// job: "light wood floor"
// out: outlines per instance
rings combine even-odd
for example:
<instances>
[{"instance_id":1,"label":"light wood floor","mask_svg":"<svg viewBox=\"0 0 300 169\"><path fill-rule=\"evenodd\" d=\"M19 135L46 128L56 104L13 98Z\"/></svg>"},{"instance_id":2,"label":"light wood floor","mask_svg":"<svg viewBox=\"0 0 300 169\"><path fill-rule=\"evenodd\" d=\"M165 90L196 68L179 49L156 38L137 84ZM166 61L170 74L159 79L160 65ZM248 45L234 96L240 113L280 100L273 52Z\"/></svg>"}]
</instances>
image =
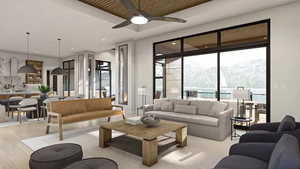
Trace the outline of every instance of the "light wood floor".
<instances>
[{"instance_id":1,"label":"light wood floor","mask_svg":"<svg viewBox=\"0 0 300 169\"><path fill-rule=\"evenodd\" d=\"M46 122L41 121L39 122L25 123L20 125L5 127L0 128L0 169L29 169L28 163L29 161L30 155L32 152L30 148L29 148L21 142L21 140L29 138L41 136L45 135ZM57 132L57 129L54 128L50 130L53 132ZM68 130L72 128L75 128L70 126L65 130Z\"/></svg>"}]
</instances>

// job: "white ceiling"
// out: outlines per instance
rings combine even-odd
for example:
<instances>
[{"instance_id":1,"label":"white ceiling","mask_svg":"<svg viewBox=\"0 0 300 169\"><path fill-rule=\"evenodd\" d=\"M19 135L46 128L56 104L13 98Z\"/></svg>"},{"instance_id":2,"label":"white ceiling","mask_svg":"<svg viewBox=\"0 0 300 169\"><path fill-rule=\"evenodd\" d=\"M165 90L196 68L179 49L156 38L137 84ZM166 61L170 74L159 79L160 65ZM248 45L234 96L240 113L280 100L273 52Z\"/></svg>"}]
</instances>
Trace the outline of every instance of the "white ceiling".
<instances>
[{"instance_id":1,"label":"white ceiling","mask_svg":"<svg viewBox=\"0 0 300 169\"><path fill-rule=\"evenodd\" d=\"M100 51L112 48L115 43L133 39L137 39L173 31L224 18L238 15L285 4L298 0L214 0L206 4L194 7L171 15L172 16L181 17L189 21L185 24L167 23L156 21L140 27L134 26L115 30L111 29L112 26L123 21L122 19L104 12L75 0L1 0L0 5L0 50L4 50L20 52L25 52L26 48L25 42L25 32L31 32L31 52L38 55L57 56L57 37L62 38L62 56L69 56L76 52L85 50L96 51Z\"/></svg>"}]
</instances>

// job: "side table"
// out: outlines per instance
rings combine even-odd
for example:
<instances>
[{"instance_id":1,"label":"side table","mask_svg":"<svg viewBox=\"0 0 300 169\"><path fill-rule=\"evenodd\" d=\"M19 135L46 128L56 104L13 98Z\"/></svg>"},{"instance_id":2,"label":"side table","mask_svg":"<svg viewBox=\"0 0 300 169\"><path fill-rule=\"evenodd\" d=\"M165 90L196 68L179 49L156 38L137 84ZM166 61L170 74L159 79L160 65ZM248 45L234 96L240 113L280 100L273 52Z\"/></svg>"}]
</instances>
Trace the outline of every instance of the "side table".
<instances>
[{"instance_id":1,"label":"side table","mask_svg":"<svg viewBox=\"0 0 300 169\"><path fill-rule=\"evenodd\" d=\"M234 117L230 119L231 121L231 140L236 137L240 137L241 136L237 134L236 130L248 130L251 124L252 119L250 118Z\"/></svg>"}]
</instances>

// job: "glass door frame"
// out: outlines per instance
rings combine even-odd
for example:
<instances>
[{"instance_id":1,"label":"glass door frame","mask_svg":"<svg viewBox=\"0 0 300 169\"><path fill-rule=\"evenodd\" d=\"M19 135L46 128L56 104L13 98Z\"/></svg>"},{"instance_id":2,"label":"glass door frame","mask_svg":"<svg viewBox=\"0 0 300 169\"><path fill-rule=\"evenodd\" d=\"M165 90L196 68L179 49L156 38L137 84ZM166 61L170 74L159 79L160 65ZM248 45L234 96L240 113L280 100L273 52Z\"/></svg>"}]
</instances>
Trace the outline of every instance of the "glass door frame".
<instances>
[{"instance_id":1,"label":"glass door frame","mask_svg":"<svg viewBox=\"0 0 300 169\"><path fill-rule=\"evenodd\" d=\"M67 85L68 95L66 96L70 96L71 92L70 86L71 88L70 81L70 73L71 75L70 71L73 70L75 70L75 60L73 59L71 60L63 61L63 67L64 73L66 72L68 73L63 75L67 77L68 84ZM70 66L72 62L74 63L74 67L72 68L70 68ZM68 63L68 68L67 68L64 66L66 62L67 65ZM64 94L65 89L63 84L63 92ZM64 84L64 82L62 83ZM73 83L75 83L74 81Z\"/></svg>"},{"instance_id":2,"label":"glass door frame","mask_svg":"<svg viewBox=\"0 0 300 169\"><path fill-rule=\"evenodd\" d=\"M103 98L102 96L101 87L102 85L101 80L102 82L101 77L101 72L104 71L108 71L109 73L109 86L110 90L109 93L109 97L113 96L112 95L112 77L111 62L108 61L96 60L96 72L97 72L96 76L99 76L99 97L102 98ZM101 65L100 63L102 62L104 63L108 63L108 69L102 69L100 66L100 69L97 69L98 63Z\"/></svg>"},{"instance_id":3,"label":"glass door frame","mask_svg":"<svg viewBox=\"0 0 300 169\"><path fill-rule=\"evenodd\" d=\"M221 80L220 73L220 66L221 68L220 57L222 52L226 52L247 49L251 49L255 48L266 47L266 109L267 107L266 118L267 122L271 122L271 115L270 111L271 103L271 47L270 43L271 35L271 20L270 19L234 26L222 29L191 35L162 41L153 43L153 100L155 95L156 89L155 78L156 80L156 68L155 70L156 61L158 60L175 57L181 57L181 62L182 66L181 71L181 98L184 99L184 56L191 56L205 54L217 53L217 93L216 91L217 100L220 101L220 92L221 88L220 81ZM227 30L258 24L267 22L268 35L268 39L264 42L253 42L241 44L236 44L228 46L221 46L221 32ZM217 47L209 49L203 49L192 51L184 52L184 39L191 37L207 34L217 32ZM179 53L168 54L159 56L156 56L155 46L158 44L172 41L176 41L180 40L181 46ZM163 96L166 97L166 92L163 92ZM164 87L164 91L166 90ZM164 79L165 82L165 78Z\"/></svg>"}]
</instances>

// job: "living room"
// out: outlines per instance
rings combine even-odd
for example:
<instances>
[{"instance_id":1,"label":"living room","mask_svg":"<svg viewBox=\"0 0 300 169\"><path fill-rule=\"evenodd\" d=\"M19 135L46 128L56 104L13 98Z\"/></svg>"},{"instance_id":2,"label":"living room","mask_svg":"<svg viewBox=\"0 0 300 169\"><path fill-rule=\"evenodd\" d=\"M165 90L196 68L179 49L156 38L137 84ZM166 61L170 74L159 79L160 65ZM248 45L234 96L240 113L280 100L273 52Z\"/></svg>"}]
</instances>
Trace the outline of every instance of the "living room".
<instances>
[{"instance_id":1,"label":"living room","mask_svg":"<svg viewBox=\"0 0 300 169\"><path fill-rule=\"evenodd\" d=\"M297 21L300 7L300 0L269 0L263 1L225 0L221 1L207 0L184 1L108 0L49 0L42 2L31 0L24 2L13 0L1 1L0 52L0 147L1 168L22 169L114 168L127 169L150 168L250 169L255 168L300 168L299 133L299 119L297 101L300 94L297 70L299 61L300 25Z\"/></svg>"}]
</instances>

